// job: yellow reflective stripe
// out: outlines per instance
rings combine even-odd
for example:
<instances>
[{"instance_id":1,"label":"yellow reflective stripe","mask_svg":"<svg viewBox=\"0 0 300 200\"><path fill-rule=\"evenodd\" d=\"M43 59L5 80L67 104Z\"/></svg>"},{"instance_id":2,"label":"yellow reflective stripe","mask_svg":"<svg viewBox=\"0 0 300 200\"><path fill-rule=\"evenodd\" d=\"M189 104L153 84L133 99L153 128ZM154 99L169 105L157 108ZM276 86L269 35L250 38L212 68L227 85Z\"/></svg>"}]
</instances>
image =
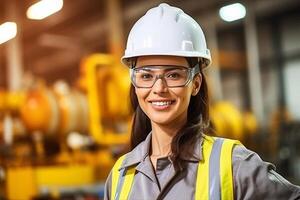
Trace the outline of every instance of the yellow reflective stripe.
<instances>
[{"instance_id":1,"label":"yellow reflective stripe","mask_svg":"<svg viewBox=\"0 0 300 200\"><path fill-rule=\"evenodd\" d=\"M116 193L118 182L120 176L120 172L119 169L121 166L125 157L125 155L124 155L120 157L116 162L112 170L112 180L111 195L111 199L114 200L116 195Z\"/></svg>"},{"instance_id":2,"label":"yellow reflective stripe","mask_svg":"<svg viewBox=\"0 0 300 200\"><path fill-rule=\"evenodd\" d=\"M213 138L205 135L204 137L203 135L203 142L202 146L203 152L203 160L199 162L197 172L196 188L195 195L195 200L208 200L209 198L209 159L211 152L214 140Z\"/></svg>"},{"instance_id":3,"label":"yellow reflective stripe","mask_svg":"<svg viewBox=\"0 0 300 200\"><path fill-rule=\"evenodd\" d=\"M221 199L224 200L230 200L234 198L233 187L233 183L232 164L232 152L234 145L238 144L242 144L240 142L235 140L225 139L223 143L221 152L220 161L220 170L221 190Z\"/></svg>"},{"instance_id":4,"label":"yellow reflective stripe","mask_svg":"<svg viewBox=\"0 0 300 200\"><path fill-rule=\"evenodd\" d=\"M132 184L134 179L135 172L135 168L133 167L129 169L126 172L125 179L123 183L123 185L121 191L120 198L118 199L123 200L128 199L129 193L131 189Z\"/></svg>"}]
</instances>

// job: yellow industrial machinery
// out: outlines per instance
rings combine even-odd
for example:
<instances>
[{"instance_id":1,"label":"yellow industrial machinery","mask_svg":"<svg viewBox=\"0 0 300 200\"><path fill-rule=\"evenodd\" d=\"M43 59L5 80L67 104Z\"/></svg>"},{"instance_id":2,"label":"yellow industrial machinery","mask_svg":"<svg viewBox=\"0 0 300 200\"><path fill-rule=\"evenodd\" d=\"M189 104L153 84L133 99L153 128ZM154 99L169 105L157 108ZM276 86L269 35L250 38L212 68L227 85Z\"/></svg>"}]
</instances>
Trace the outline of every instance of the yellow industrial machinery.
<instances>
[{"instance_id":1,"label":"yellow industrial machinery","mask_svg":"<svg viewBox=\"0 0 300 200\"><path fill-rule=\"evenodd\" d=\"M16 134L20 134L23 130L22 124L20 120L11 116L19 114L18 113L19 108L24 102L25 96L23 92L10 92L10 93L3 90L1 91L0 92L0 144L1 146L1 141L3 141L5 136L3 136L5 128L6 127L4 122L7 121L9 124L11 121L11 128Z\"/></svg>"},{"instance_id":2,"label":"yellow industrial machinery","mask_svg":"<svg viewBox=\"0 0 300 200\"><path fill-rule=\"evenodd\" d=\"M10 167L7 171L7 195L8 199L23 200L30 199L38 194L43 188L47 188L47 190L51 195L55 197L59 196L59 188L62 187L79 186L84 184L86 185L91 184L95 182L95 170L93 166L85 165L79 165L75 166L61 166L39 167L26 166L15 168Z\"/></svg>"},{"instance_id":3,"label":"yellow industrial machinery","mask_svg":"<svg viewBox=\"0 0 300 200\"><path fill-rule=\"evenodd\" d=\"M90 109L90 121L89 123L90 131L96 141L100 144L106 145L123 144L127 142L129 138L128 132L130 119L129 100L130 79L127 70L115 64L118 63L113 56L102 54L95 54L85 58L82 64L85 71L85 76L87 83L87 91ZM114 133L116 129L121 129L119 134ZM118 122L119 127L116 127L116 123L110 123L112 122ZM102 126L103 122L106 126Z\"/></svg>"},{"instance_id":4,"label":"yellow industrial machinery","mask_svg":"<svg viewBox=\"0 0 300 200\"><path fill-rule=\"evenodd\" d=\"M4 90L0 90L0 114L2 114L5 108L5 91Z\"/></svg>"},{"instance_id":5,"label":"yellow industrial machinery","mask_svg":"<svg viewBox=\"0 0 300 200\"><path fill-rule=\"evenodd\" d=\"M7 92L3 90L0 90L0 110L2 114L6 113L8 111L14 112L18 110L23 103L25 97L23 92Z\"/></svg>"},{"instance_id":6,"label":"yellow industrial machinery","mask_svg":"<svg viewBox=\"0 0 300 200\"><path fill-rule=\"evenodd\" d=\"M1 137L2 139L3 125L3 119L5 107L5 94L4 90L0 90L0 139ZM1 139L0 140L1 142Z\"/></svg>"},{"instance_id":7,"label":"yellow industrial machinery","mask_svg":"<svg viewBox=\"0 0 300 200\"><path fill-rule=\"evenodd\" d=\"M70 89L66 83L60 82L56 83L52 89L42 86L37 89L31 90L27 92L25 101L20 107L21 117L30 132L37 131L50 134L59 133L65 134L73 131L82 132L89 132L99 145L104 145L125 144L128 140L128 126L131 118L129 102L129 90L130 82L127 71L122 67L114 65L116 62L113 56L102 54L94 54L84 59L81 65L83 69L84 73L81 78L82 85L85 85L86 95L75 89Z\"/></svg>"},{"instance_id":8,"label":"yellow industrial machinery","mask_svg":"<svg viewBox=\"0 0 300 200\"><path fill-rule=\"evenodd\" d=\"M21 117L29 131L30 132L36 131L40 131L44 133L52 133L56 131L58 127L58 106L53 92L46 88L40 88L42 89L37 89L29 91L26 95L25 103L21 106L20 111Z\"/></svg>"},{"instance_id":9,"label":"yellow industrial machinery","mask_svg":"<svg viewBox=\"0 0 300 200\"><path fill-rule=\"evenodd\" d=\"M87 132L88 116L88 108L86 96L82 93L74 89L70 89L66 83L62 82L57 82L52 89L44 86L41 86L27 92L24 104L20 108L20 115L26 126L30 132L39 131L46 134L55 134L59 133L64 134L68 133L72 131Z\"/></svg>"},{"instance_id":10,"label":"yellow industrial machinery","mask_svg":"<svg viewBox=\"0 0 300 200\"><path fill-rule=\"evenodd\" d=\"M232 103L223 101L215 103L210 109L211 124L217 135L224 137L236 139L244 141L246 136L256 134L258 126L255 116L251 112L247 112L243 113L236 108Z\"/></svg>"},{"instance_id":11,"label":"yellow industrial machinery","mask_svg":"<svg viewBox=\"0 0 300 200\"><path fill-rule=\"evenodd\" d=\"M126 68L118 65L119 61L112 55L100 54L94 54L83 59L81 66L80 89L72 88L62 81L58 81L51 87L40 84L22 93L22 97L8 98L7 93L0 93L5 99L0 105L0 109L9 113L19 111L14 117L19 117L25 126L29 137L21 142L17 139L12 144L14 159L4 159L2 164L6 169L6 195L8 199L30 199L38 195L45 186L53 196L58 195L60 187L74 187L94 184L98 181L104 181L114 162L112 152L110 148L116 145L125 145L129 140L129 127L131 119L131 113L129 103L129 96L130 80ZM59 147L55 154L48 155L49 148L54 148L43 144L50 139L54 141ZM91 145L98 146L94 151L83 150L80 146L86 137ZM75 137L67 138L70 135L76 136L78 132L80 142ZM72 145L77 140L78 145L68 146L68 139Z\"/></svg>"}]
</instances>

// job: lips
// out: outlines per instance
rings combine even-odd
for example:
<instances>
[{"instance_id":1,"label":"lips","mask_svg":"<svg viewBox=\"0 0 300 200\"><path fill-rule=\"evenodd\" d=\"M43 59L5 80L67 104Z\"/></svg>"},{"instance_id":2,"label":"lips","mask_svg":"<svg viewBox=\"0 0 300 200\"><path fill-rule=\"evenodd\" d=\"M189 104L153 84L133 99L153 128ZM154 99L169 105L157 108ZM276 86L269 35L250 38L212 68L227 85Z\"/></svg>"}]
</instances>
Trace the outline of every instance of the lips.
<instances>
[{"instance_id":1,"label":"lips","mask_svg":"<svg viewBox=\"0 0 300 200\"><path fill-rule=\"evenodd\" d=\"M172 101L159 101L155 102L151 102L152 104L158 106L162 106L171 105L172 103Z\"/></svg>"},{"instance_id":2,"label":"lips","mask_svg":"<svg viewBox=\"0 0 300 200\"><path fill-rule=\"evenodd\" d=\"M159 110L163 110L168 109L173 103L174 105L175 100L151 100L153 101L149 101L154 109Z\"/></svg>"}]
</instances>

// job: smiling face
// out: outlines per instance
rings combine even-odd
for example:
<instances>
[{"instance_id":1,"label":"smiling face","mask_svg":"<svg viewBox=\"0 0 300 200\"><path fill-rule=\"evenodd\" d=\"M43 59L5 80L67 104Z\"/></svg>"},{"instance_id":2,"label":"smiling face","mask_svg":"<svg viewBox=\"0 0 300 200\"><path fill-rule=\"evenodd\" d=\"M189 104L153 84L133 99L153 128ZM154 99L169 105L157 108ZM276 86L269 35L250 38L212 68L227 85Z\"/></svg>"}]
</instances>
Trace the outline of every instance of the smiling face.
<instances>
[{"instance_id":1,"label":"smiling face","mask_svg":"<svg viewBox=\"0 0 300 200\"><path fill-rule=\"evenodd\" d=\"M171 127L173 126L176 127L184 125L187 119L187 113L191 95L196 95L200 88L201 82L201 77L198 73L190 83L183 87L168 87L164 79L157 79L152 88L135 88L135 92L140 106L144 112L149 118L152 124ZM163 66L157 73L161 74L165 72L164 65L168 65L181 66L188 68L189 66L185 58L181 57L167 56L143 56L138 58L136 66L138 68L145 66Z\"/></svg>"}]
</instances>

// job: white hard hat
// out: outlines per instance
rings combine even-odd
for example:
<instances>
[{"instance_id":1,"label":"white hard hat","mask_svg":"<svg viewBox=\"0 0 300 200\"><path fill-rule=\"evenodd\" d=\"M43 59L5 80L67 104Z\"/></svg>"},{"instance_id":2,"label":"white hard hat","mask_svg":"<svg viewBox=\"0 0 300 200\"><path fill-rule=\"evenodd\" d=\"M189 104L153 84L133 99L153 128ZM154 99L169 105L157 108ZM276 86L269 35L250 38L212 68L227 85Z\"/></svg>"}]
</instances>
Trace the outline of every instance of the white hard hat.
<instances>
[{"instance_id":1,"label":"white hard hat","mask_svg":"<svg viewBox=\"0 0 300 200\"><path fill-rule=\"evenodd\" d=\"M129 34L126 47L125 54L121 59L122 63L128 66L130 65L130 58L141 56L154 55L165 55L187 57L191 57L204 58L207 67L211 62L211 57L210 52L207 48L205 37L201 28L195 20L178 8L170 6L166 3L162 3L157 7L148 10L146 14L137 21L132 28Z\"/></svg>"}]
</instances>

